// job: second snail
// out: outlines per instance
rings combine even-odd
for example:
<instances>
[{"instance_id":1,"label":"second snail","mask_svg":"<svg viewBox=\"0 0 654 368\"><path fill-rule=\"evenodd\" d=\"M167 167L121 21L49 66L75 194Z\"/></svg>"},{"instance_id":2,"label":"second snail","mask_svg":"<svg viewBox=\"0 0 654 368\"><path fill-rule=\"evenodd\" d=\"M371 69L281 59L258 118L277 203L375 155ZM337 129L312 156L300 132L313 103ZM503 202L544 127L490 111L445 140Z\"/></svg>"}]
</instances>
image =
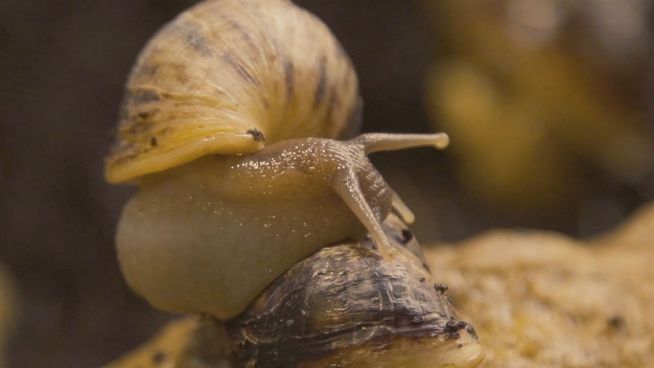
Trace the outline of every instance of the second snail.
<instances>
[{"instance_id":1,"label":"second snail","mask_svg":"<svg viewBox=\"0 0 654 368\"><path fill-rule=\"evenodd\" d=\"M191 8L166 25L149 41L137 60L128 81L115 144L106 160L106 179L112 183L137 183L139 191L125 206L116 232L119 263L129 286L156 307L169 311L210 315L221 321L237 317L277 278L305 258L324 247L348 239L362 239L369 233L383 261L394 262L403 259L382 229L382 223L393 210L407 223L413 222L413 215L365 156L372 152L422 146L447 147L448 141L446 134L366 134L351 138L360 125L361 106L356 75L350 60L323 22L287 0L207 0Z\"/></svg>"}]
</instances>

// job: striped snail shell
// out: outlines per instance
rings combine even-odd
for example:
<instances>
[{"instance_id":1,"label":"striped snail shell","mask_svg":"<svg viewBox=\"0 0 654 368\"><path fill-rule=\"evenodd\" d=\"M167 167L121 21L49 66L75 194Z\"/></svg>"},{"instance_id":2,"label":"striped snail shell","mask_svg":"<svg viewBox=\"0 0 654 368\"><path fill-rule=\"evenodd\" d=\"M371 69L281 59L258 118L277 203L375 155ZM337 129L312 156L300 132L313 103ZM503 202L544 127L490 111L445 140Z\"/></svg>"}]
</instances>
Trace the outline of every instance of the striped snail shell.
<instances>
[{"instance_id":1,"label":"striped snail shell","mask_svg":"<svg viewBox=\"0 0 654 368\"><path fill-rule=\"evenodd\" d=\"M106 161L106 178L113 183L119 183L184 164L207 154L244 154L258 151L268 144L291 138L312 137L339 138L357 131L360 121L360 103L357 78L349 58L326 26L317 18L286 0L214 0L203 2L184 12L158 32L142 51L129 77L118 130L118 139Z\"/></svg>"},{"instance_id":2,"label":"striped snail shell","mask_svg":"<svg viewBox=\"0 0 654 368\"><path fill-rule=\"evenodd\" d=\"M391 261L381 257L368 240L360 244L350 241L327 247L300 262L271 284L242 315L225 323L232 341L236 367L278 368L285 367L316 368L320 367L399 368L475 367L483 361L484 355L473 327L458 317L446 293L446 287L435 283L423 262L420 246L402 222L391 215L384 224L384 230L392 240L391 245L398 249L398 256Z\"/></svg>"}]
</instances>

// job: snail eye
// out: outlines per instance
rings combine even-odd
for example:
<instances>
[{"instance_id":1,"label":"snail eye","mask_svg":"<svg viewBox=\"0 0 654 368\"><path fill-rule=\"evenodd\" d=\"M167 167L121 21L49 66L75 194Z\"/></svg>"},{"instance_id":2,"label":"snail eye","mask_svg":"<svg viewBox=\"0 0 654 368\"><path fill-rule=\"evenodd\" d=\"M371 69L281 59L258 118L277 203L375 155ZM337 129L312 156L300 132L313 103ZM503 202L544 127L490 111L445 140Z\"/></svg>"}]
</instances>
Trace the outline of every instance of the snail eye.
<instances>
[{"instance_id":1,"label":"snail eye","mask_svg":"<svg viewBox=\"0 0 654 368\"><path fill-rule=\"evenodd\" d=\"M413 233L408 229L403 229L399 235L398 233L397 240L403 245L405 245L409 243L414 237Z\"/></svg>"}]
</instances>

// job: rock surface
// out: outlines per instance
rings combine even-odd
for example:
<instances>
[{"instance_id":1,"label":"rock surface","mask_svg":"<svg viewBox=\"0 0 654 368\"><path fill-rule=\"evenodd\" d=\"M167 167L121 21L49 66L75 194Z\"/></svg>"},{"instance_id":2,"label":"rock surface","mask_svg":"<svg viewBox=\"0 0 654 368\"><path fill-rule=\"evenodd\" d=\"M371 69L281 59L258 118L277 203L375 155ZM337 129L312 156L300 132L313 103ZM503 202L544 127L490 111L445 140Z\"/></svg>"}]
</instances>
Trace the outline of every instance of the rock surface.
<instances>
[{"instance_id":1,"label":"rock surface","mask_svg":"<svg viewBox=\"0 0 654 368\"><path fill-rule=\"evenodd\" d=\"M108 365L104 368L146 368L150 367L167 368L231 368L229 361L225 358L229 344L224 333L222 326L217 326L198 317L186 317L170 323L163 327L159 334L148 342L139 347L123 357Z\"/></svg>"},{"instance_id":2,"label":"rock surface","mask_svg":"<svg viewBox=\"0 0 654 368\"><path fill-rule=\"evenodd\" d=\"M438 248L426 253L435 278L448 284L456 307L462 316L474 325L487 354L486 367L536 367L578 368L587 367L654 367L654 206L649 206L638 213L628 222L610 234L584 242L575 240L555 233L539 232L493 231L458 244Z\"/></svg>"}]
</instances>

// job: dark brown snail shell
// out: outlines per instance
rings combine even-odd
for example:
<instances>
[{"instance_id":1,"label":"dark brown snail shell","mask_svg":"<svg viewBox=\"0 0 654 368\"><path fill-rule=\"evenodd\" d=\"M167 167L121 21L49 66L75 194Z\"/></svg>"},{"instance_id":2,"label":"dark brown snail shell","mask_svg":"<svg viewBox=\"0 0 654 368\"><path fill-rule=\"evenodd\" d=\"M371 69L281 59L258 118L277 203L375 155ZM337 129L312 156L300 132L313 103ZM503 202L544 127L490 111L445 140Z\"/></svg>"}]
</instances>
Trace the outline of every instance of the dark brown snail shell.
<instances>
[{"instance_id":1,"label":"dark brown snail shell","mask_svg":"<svg viewBox=\"0 0 654 368\"><path fill-rule=\"evenodd\" d=\"M475 367L484 359L473 327L458 318L443 286L434 283L428 270L421 260L419 245L399 220L392 216L384 223L384 228L400 255L391 260L385 259L366 241L361 243L349 242L327 247L297 264L267 288L243 314L227 322L227 330L233 342L236 366L261 368L288 367Z\"/></svg>"}]
</instances>

